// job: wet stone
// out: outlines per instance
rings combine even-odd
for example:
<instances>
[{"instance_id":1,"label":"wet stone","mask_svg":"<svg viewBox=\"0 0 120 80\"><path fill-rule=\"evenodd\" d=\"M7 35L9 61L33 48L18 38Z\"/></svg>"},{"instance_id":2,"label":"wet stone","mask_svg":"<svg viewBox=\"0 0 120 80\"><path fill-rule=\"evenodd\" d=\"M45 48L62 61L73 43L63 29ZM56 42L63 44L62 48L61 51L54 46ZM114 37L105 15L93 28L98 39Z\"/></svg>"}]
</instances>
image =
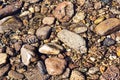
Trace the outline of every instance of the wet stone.
<instances>
[{"instance_id":1,"label":"wet stone","mask_svg":"<svg viewBox=\"0 0 120 80\"><path fill-rule=\"evenodd\" d=\"M110 46L115 44L115 40L114 40L110 38L106 38L103 42L103 45L106 46Z\"/></svg>"},{"instance_id":2,"label":"wet stone","mask_svg":"<svg viewBox=\"0 0 120 80\"><path fill-rule=\"evenodd\" d=\"M10 64L7 64L2 67L0 67L0 77L4 75L8 72L10 68Z\"/></svg>"}]
</instances>

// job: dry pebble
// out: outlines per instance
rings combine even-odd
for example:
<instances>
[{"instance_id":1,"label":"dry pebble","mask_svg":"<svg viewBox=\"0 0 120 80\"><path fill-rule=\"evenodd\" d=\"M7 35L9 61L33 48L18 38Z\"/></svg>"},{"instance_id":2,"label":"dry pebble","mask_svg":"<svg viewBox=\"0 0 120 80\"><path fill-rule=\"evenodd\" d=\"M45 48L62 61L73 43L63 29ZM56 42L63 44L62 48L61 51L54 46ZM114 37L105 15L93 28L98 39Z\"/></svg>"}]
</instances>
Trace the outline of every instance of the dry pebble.
<instances>
[{"instance_id":1,"label":"dry pebble","mask_svg":"<svg viewBox=\"0 0 120 80\"><path fill-rule=\"evenodd\" d=\"M2 67L0 67L0 77L1 77L6 74L9 70L10 68L10 64L7 64Z\"/></svg>"},{"instance_id":2,"label":"dry pebble","mask_svg":"<svg viewBox=\"0 0 120 80\"><path fill-rule=\"evenodd\" d=\"M0 53L0 65L4 64L8 61L7 60L8 55L5 53Z\"/></svg>"},{"instance_id":3,"label":"dry pebble","mask_svg":"<svg viewBox=\"0 0 120 80\"><path fill-rule=\"evenodd\" d=\"M54 17L45 17L42 22L44 23L42 24L45 24L50 25L54 23L55 19Z\"/></svg>"},{"instance_id":4,"label":"dry pebble","mask_svg":"<svg viewBox=\"0 0 120 80\"><path fill-rule=\"evenodd\" d=\"M73 31L76 33L83 33L87 31L87 27L76 27Z\"/></svg>"}]
</instances>

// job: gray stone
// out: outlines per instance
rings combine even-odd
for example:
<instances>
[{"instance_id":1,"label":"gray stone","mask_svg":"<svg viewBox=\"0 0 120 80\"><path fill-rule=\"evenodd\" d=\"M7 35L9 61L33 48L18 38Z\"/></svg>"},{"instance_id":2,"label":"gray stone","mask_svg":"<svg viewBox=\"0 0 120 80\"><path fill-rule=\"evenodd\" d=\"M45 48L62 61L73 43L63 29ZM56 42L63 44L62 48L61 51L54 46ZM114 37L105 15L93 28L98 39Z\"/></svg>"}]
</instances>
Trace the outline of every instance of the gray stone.
<instances>
[{"instance_id":1,"label":"gray stone","mask_svg":"<svg viewBox=\"0 0 120 80\"><path fill-rule=\"evenodd\" d=\"M92 67L88 70L88 74L94 74L99 71L99 68L97 67Z\"/></svg>"}]
</instances>

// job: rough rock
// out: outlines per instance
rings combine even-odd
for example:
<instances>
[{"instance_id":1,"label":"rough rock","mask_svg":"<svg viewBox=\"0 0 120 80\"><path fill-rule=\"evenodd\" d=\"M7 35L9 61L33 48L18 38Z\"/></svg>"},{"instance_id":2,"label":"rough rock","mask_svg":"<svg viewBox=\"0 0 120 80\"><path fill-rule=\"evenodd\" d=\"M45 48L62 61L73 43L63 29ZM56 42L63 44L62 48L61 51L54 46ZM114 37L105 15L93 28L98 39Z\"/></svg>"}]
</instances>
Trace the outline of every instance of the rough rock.
<instances>
[{"instance_id":1,"label":"rough rock","mask_svg":"<svg viewBox=\"0 0 120 80\"><path fill-rule=\"evenodd\" d=\"M119 30L120 28L120 20L116 18L110 18L106 20L97 25L95 28L96 33L100 35L107 35L113 33L115 31ZM114 23L114 24L113 25L113 23Z\"/></svg>"},{"instance_id":2,"label":"rough rock","mask_svg":"<svg viewBox=\"0 0 120 80\"><path fill-rule=\"evenodd\" d=\"M45 24L50 25L54 23L55 19L54 17L45 17L42 22L44 23L42 24Z\"/></svg>"},{"instance_id":3,"label":"rough rock","mask_svg":"<svg viewBox=\"0 0 120 80\"><path fill-rule=\"evenodd\" d=\"M0 65L5 64L7 60L7 56L8 57L6 53L0 53Z\"/></svg>"},{"instance_id":4,"label":"rough rock","mask_svg":"<svg viewBox=\"0 0 120 80\"><path fill-rule=\"evenodd\" d=\"M10 68L10 64L6 64L6 65L0 68L0 77L4 75L8 72Z\"/></svg>"},{"instance_id":5,"label":"rough rock","mask_svg":"<svg viewBox=\"0 0 120 80\"><path fill-rule=\"evenodd\" d=\"M86 53L87 52L86 43L84 39L79 35L75 33L65 29L61 30L60 33L59 31L57 35L60 40L65 44L71 48L75 49L75 50L80 52L81 53Z\"/></svg>"},{"instance_id":6,"label":"rough rock","mask_svg":"<svg viewBox=\"0 0 120 80\"><path fill-rule=\"evenodd\" d=\"M47 58L45 61L46 68L48 73L51 75L58 75L62 74L66 66L66 61L63 59L62 59L55 57L50 57L52 58Z\"/></svg>"}]
</instances>

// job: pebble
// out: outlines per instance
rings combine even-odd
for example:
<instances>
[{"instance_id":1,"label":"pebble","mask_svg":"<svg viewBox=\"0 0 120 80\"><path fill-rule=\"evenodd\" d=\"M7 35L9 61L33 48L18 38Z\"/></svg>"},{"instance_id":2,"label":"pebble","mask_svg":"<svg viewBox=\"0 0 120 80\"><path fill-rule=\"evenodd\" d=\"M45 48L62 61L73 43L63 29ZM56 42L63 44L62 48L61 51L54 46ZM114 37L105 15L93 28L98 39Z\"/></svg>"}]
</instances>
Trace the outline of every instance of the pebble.
<instances>
[{"instance_id":1,"label":"pebble","mask_svg":"<svg viewBox=\"0 0 120 80\"><path fill-rule=\"evenodd\" d=\"M35 11L34 7L29 7L29 9L28 10L32 13L36 12Z\"/></svg>"},{"instance_id":2,"label":"pebble","mask_svg":"<svg viewBox=\"0 0 120 80\"><path fill-rule=\"evenodd\" d=\"M106 46L110 46L115 44L115 40L114 40L110 38L106 38L103 42L103 45Z\"/></svg>"},{"instance_id":3,"label":"pebble","mask_svg":"<svg viewBox=\"0 0 120 80\"><path fill-rule=\"evenodd\" d=\"M13 70L11 70L8 72L8 76L15 79L23 79L24 77L24 75Z\"/></svg>"},{"instance_id":4,"label":"pebble","mask_svg":"<svg viewBox=\"0 0 120 80\"><path fill-rule=\"evenodd\" d=\"M16 55L13 48L9 47L6 48L6 53L10 55L11 56L15 56Z\"/></svg>"},{"instance_id":5,"label":"pebble","mask_svg":"<svg viewBox=\"0 0 120 80\"><path fill-rule=\"evenodd\" d=\"M39 40L40 39L44 39L42 40L47 39L48 39L50 35L51 31L52 28L48 26L43 27L41 29L41 27L37 29L36 34Z\"/></svg>"},{"instance_id":6,"label":"pebble","mask_svg":"<svg viewBox=\"0 0 120 80\"><path fill-rule=\"evenodd\" d=\"M83 6L84 5L86 0L77 0L77 3L81 5L79 6Z\"/></svg>"},{"instance_id":7,"label":"pebble","mask_svg":"<svg viewBox=\"0 0 120 80\"><path fill-rule=\"evenodd\" d=\"M22 17L26 16L30 14L30 11L25 11L23 12L18 16Z\"/></svg>"},{"instance_id":8,"label":"pebble","mask_svg":"<svg viewBox=\"0 0 120 80\"><path fill-rule=\"evenodd\" d=\"M61 22L66 22L70 20L74 14L74 5L70 2L65 1L63 2L58 4L56 8L55 9L54 13L52 14Z\"/></svg>"},{"instance_id":9,"label":"pebble","mask_svg":"<svg viewBox=\"0 0 120 80\"><path fill-rule=\"evenodd\" d=\"M24 0L27 2L34 3L36 3L43 0Z\"/></svg>"},{"instance_id":10,"label":"pebble","mask_svg":"<svg viewBox=\"0 0 120 80\"><path fill-rule=\"evenodd\" d=\"M66 62L64 59L62 59L55 57L50 57L52 58L47 58L45 61L46 68L48 73L51 75L58 75L62 74L65 69L67 63Z\"/></svg>"},{"instance_id":11,"label":"pebble","mask_svg":"<svg viewBox=\"0 0 120 80\"><path fill-rule=\"evenodd\" d=\"M34 47L30 45L26 44L22 46L21 51L21 55L22 61L25 65L29 65L33 56L35 56L35 54L33 50L34 50Z\"/></svg>"},{"instance_id":12,"label":"pebble","mask_svg":"<svg viewBox=\"0 0 120 80\"><path fill-rule=\"evenodd\" d=\"M104 20L106 18L103 16L101 16L95 20L94 23L97 24L98 24Z\"/></svg>"},{"instance_id":13,"label":"pebble","mask_svg":"<svg viewBox=\"0 0 120 80\"><path fill-rule=\"evenodd\" d=\"M95 28L96 33L100 35L107 35L113 33L115 31L116 31L120 29L119 24L120 26L120 20L116 18L110 18L106 20L97 25ZM114 23L114 24L113 25L113 23Z\"/></svg>"},{"instance_id":14,"label":"pebble","mask_svg":"<svg viewBox=\"0 0 120 80\"><path fill-rule=\"evenodd\" d=\"M62 75L62 78L68 78L70 74L70 69L68 68L67 67L65 71Z\"/></svg>"},{"instance_id":15,"label":"pebble","mask_svg":"<svg viewBox=\"0 0 120 80\"><path fill-rule=\"evenodd\" d=\"M14 45L14 47L16 51L20 51L20 50L22 46L22 42L20 40L18 43L17 41Z\"/></svg>"},{"instance_id":16,"label":"pebble","mask_svg":"<svg viewBox=\"0 0 120 80\"><path fill-rule=\"evenodd\" d=\"M83 33L87 31L87 27L76 27L73 31L76 33Z\"/></svg>"},{"instance_id":17,"label":"pebble","mask_svg":"<svg viewBox=\"0 0 120 80\"><path fill-rule=\"evenodd\" d=\"M73 18L73 22L76 23L81 22L79 21L84 20L85 16L85 13L82 11L78 12Z\"/></svg>"},{"instance_id":18,"label":"pebble","mask_svg":"<svg viewBox=\"0 0 120 80\"><path fill-rule=\"evenodd\" d=\"M38 42L38 40L36 36L34 35L28 35L25 40L26 40L27 43L32 44Z\"/></svg>"},{"instance_id":19,"label":"pebble","mask_svg":"<svg viewBox=\"0 0 120 80\"><path fill-rule=\"evenodd\" d=\"M5 64L7 60L8 55L5 53L0 53L0 65Z\"/></svg>"},{"instance_id":20,"label":"pebble","mask_svg":"<svg viewBox=\"0 0 120 80\"><path fill-rule=\"evenodd\" d=\"M61 30L60 33L59 31L57 35L60 40L65 44L71 48L75 49L75 50L80 52L82 55L82 53L86 53L87 52L86 43L84 39L79 35L75 33L65 29Z\"/></svg>"},{"instance_id":21,"label":"pebble","mask_svg":"<svg viewBox=\"0 0 120 80\"><path fill-rule=\"evenodd\" d=\"M4 65L4 66L0 68L0 77L4 75L8 72L10 68L10 64L8 64Z\"/></svg>"},{"instance_id":22,"label":"pebble","mask_svg":"<svg viewBox=\"0 0 120 80\"><path fill-rule=\"evenodd\" d=\"M70 80L85 80L85 78L82 73L78 72L80 71L73 70L70 77Z\"/></svg>"},{"instance_id":23,"label":"pebble","mask_svg":"<svg viewBox=\"0 0 120 80\"><path fill-rule=\"evenodd\" d=\"M102 2L107 3L111 2L113 0L101 0Z\"/></svg>"},{"instance_id":24,"label":"pebble","mask_svg":"<svg viewBox=\"0 0 120 80\"><path fill-rule=\"evenodd\" d=\"M116 50L117 52L117 56L120 56L120 47L117 47Z\"/></svg>"},{"instance_id":25,"label":"pebble","mask_svg":"<svg viewBox=\"0 0 120 80\"><path fill-rule=\"evenodd\" d=\"M96 2L94 5L95 10L96 9L100 9L102 7L102 3L100 2Z\"/></svg>"},{"instance_id":26,"label":"pebble","mask_svg":"<svg viewBox=\"0 0 120 80\"><path fill-rule=\"evenodd\" d=\"M42 22L44 23L42 24L45 24L50 25L54 23L55 19L54 17L45 17Z\"/></svg>"},{"instance_id":27,"label":"pebble","mask_svg":"<svg viewBox=\"0 0 120 80\"><path fill-rule=\"evenodd\" d=\"M39 48L39 52L45 54L51 54L56 55L60 53L62 50L63 52L63 47L55 43L47 43L49 44L45 44Z\"/></svg>"},{"instance_id":28,"label":"pebble","mask_svg":"<svg viewBox=\"0 0 120 80\"><path fill-rule=\"evenodd\" d=\"M92 67L88 70L88 74L94 74L99 71L99 68L97 67Z\"/></svg>"}]
</instances>

